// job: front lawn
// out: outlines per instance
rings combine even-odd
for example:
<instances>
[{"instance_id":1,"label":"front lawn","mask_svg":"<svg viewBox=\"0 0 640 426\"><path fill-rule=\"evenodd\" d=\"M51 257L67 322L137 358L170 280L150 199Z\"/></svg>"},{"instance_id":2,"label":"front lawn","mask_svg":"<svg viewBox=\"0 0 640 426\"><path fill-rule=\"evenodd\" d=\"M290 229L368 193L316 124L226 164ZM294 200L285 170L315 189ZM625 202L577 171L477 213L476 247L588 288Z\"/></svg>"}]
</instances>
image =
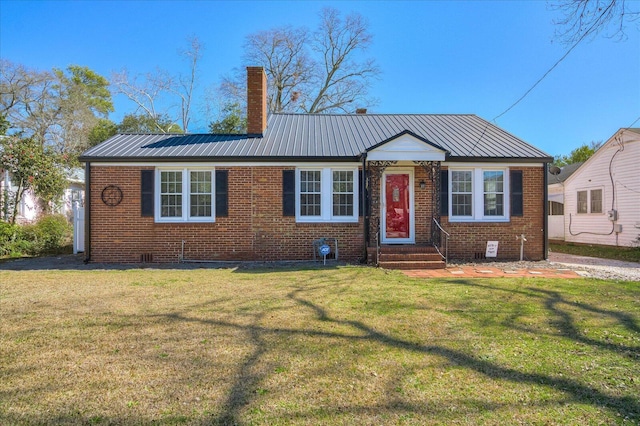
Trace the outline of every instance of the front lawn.
<instances>
[{"instance_id":1,"label":"front lawn","mask_svg":"<svg viewBox=\"0 0 640 426\"><path fill-rule=\"evenodd\" d=\"M0 424L206 424L219 425L348 424L638 424L640 420L640 284L586 279L562 280L524 278L424 280L407 278L400 273L359 267L321 269L240 270L0 271Z\"/></svg>"},{"instance_id":2,"label":"front lawn","mask_svg":"<svg viewBox=\"0 0 640 426\"><path fill-rule=\"evenodd\" d=\"M626 261L633 262L640 262L640 247L624 247L606 246L581 244L563 243L554 243L549 245L549 250L552 252L564 253L576 255L593 257Z\"/></svg>"}]
</instances>

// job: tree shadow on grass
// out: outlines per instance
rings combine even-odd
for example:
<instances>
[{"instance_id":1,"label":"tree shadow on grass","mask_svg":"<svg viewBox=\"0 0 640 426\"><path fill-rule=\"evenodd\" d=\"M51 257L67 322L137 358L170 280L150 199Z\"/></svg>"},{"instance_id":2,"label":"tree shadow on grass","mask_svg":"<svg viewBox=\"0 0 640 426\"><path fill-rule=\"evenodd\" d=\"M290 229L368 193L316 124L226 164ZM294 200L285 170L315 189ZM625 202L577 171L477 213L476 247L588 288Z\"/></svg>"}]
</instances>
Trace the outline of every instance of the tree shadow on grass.
<instances>
[{"instance_id":1,"label":"tree shadow on grass","mask_svg":"<svg viewBox=\"0 0 640 426\"><path fill-rule=\"evenodd\" d=\"M538 299L551 316L549 323L557 332L552 335L567 338L580 343L599 348L622 353L632 358L640 358L640 346L632 346L619 343L598 340L585 336L577 327L571 313L563 310L562 306L572 307L584 311L604 316L609 318L630 332L640 334L640 327L634 316L624 312L604 309L580 302L567 300L560 292L531 287L527 287L523 289L507 289L474 281L456 280L456 284L478 288L487 290L491 292L502 292L521 295L531 298ZM508 319L502 322L503 326L527 333L539 333L539 330L532 329L518 325L517 318L524 313L520 311L508 317Z\"/></svg>"},{"instance_id":2,"label":"tree shadow on grass","mask_svg":"<svg viewBox=\"0 0 640 426\"><path fill-rule=\"evenodd\" d=\"M59 271L63 270L76 271L117 270L139 270L143 269L162 270L230 269L237 273L254 274L262 274L270 272L282 272L316 270L333 270L348 265L344 261L328 260L324 265L322 260L286 261L208 261L164 263L102 263L96 262L84 263L84 254L71 255L63 254L64 255L0 259L0 271Z\"/></svg>"},{"instance_id":3,"label":"tree shadow on grass","mask_svg":"<svg viewBox=\"0 0 640 426\"><path fill-rule=\"evenodd\" d=\"M538 373L526 373L511 368L505 367L483 360L462 352L437 345L420 345L390 336L374 329L359 321L339 320L330 318L324 309L313 303L298 296L303 290L299 289L289 294L289 297L300 304L313 310L317 318L323 321L329 321L344 325L348 325L365 334L360 339L378 342L386 346L414 352L436 355L446 359L450 362L473 370L490 378L519 383L537 385L541 384L569 394L572 401L611 409L616 411L622 416L640 419L640 402L636 399L629 397L620 397L609 395L571 379L554 377ZM565 318L565 326L569 327L570 318Z\"/></svg>"},{"instance_id":4,"label":"tree shadow on grass","mask_svg":"<svg viewBox=\"0 0 640 426\"><path fill-rule=\"evenodd\" d=\"M640 420L640 401L633 397L612 395L570 378L553 376L541 373L529 373L495 363L464 352L439 345L423 345L408 341L377 330L361 321L334 318L322 307L304 295L315 287L297 287L288 294L287 298L312 313L316 320L350 329L353 333L317 330L309 328L270 327L259 325L264 313L255 314L251 324L240 324L233 321L212 320L195 318L180 314L170 314L171 320L200 322L205 324L238 329L246 333L247 341L254 349L241 363L233 375L234 379L220 414L212 418L203 419L203 424L224 425L242 424L241 413L256 397L259 386L268 376L268 370L259 366L263 357L270 349L264 338L269 335L276 335L287 338L300 335L341 340L348 342L364 341L407 352L437 356L453 364L481 374L490 379L535 386L543 386L564 394L567 398L557 399L556 403L584 404L613 411L625 419ZM533 289L543 297L549 310L560 318L557 323L562 335L581 341L585 340L577 331L570 316L557 312L555 305L563 300L559 294ZM389 408L403 412L419 413L424 409L389 394L389 403L378 406L348 406L334 407L335 414L370 412ZM610 314L631 330L636 331L637 327L634 319L622 313L610 312L581 303L587 309ZM620 346L587 341L587 343L609 349L619 350ZM302 418L313 413L298 412L291 415ZM483 402L488 410L498 409L488 402ZM332 411L330 407L323 410L324 415ZM638 348L626 348L633 351ZM481 286L488 289L492 286Z\"/></svg>"}]
</instances>

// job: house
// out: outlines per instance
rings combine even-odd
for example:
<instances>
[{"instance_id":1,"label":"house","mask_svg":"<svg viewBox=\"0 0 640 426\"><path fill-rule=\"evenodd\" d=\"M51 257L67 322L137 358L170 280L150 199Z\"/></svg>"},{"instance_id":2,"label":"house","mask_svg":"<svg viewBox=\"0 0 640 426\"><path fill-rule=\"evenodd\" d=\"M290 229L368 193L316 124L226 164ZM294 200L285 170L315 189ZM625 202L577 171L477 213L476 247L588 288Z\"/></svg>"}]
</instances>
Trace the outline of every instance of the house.
<instances>
[{"instance_id":1,"label":"house","mask_svg":"<svg viewBox=\"0 0 640 426\"><path fill-rule=\"evenodd\" d=\"M0 169L0 200L2 215L2 220L9 221L12 214L13 199L16 189L17 189L8 170ZM35 194L31 191L26 191L17 204L16 223L29 223L35 221L41 209Z\"/></svg>"},{"instance_id":2,"label":"house","mask_svg":"<svg viewBox=\"0 0 640 426\"><path fill-rule=\"evenodd\" d=\"M546 163L553 160L545 153L475 115L421 114L267 114L265 73L261 67L247 67L248 133L243 135L189 134L121 134L85 152L79 159L86 164L86 261L107 262L166 262L212 260L308 260L314 256L314 242L325 237L341 260L378 262L382 255L402 267L426 266L426 262L414 262L422 252L434 246L451 258L484 258L488 241L498 241L498 259L517 259L520 254L520 236L526 235L525 258L537 260L546 258Z\"/></svg>"},{"instance_id":3,"label":"house","mask_svg":"<svg viewBox=\"0 0 640 426\"><path fill-rule=\"evenodd\" d=\"M623 128L618 131L586 161L577 168L555 191L562 191L564 202L564 238L565 242L632 247L640 242L640 178L636 169L640 160L640 128Z\"/></svg>"},{"instance_id":4,"label":"house","mask_svg":"<svg viewBox=\"0 0 640 426\"><path fill-rule=\"evenodd\" d=\"M564 222L564 183L568 177L572 175L583 163L583 162L569 164L561 167L550 166L547 173L548 191L548 238L551 240L564 240L565 229Z\"/></svg>"},{"instance_id":5,"label":"house","mask_svg":"<svg viewBox=\"0 0 640 426\"><path fill-rule=\"evenodd\" d=\"M74 203L83 204L84 196L84 170L81 168L74 168L67 171L67 182L63 193L59 200L51 206L52 213L63 214L71 221L73 214L73 207ZM17 207L16 223L30 223L36 221L43 212L43 202L35 194L32 190L28 190L23 193ZM6 170L0 169L0 198L1 210L3 214L2 220L8 221L11 213L9 205L17 189L17 185L12 180L11 174Z\"/></svg>"}]
</instances>

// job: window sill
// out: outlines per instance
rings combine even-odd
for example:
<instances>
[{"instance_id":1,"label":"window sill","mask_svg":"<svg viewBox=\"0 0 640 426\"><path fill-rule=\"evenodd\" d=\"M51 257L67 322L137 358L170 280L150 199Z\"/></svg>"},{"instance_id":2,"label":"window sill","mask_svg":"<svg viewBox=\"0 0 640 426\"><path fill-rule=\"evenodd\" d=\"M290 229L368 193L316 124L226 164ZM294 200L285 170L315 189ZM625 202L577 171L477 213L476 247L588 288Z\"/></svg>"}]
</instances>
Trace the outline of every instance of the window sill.
<instances>
[{"instance_id":1,"label":"window sill","mask_svg":"<svg viewBox=\"0 0 640 426\"><path fill-rule=\"evenodd\" d=\"M448 223L509 223L511 218L484 218L480 219L470 218L459 218L448 216Z\"/></svg>"},{"instance_id":2,"label":"window sill","mask_svg":"<svg viewBox=\"0 0 640 426\"><path fill-rule=\"evenodd\" d=\"M320 218L316 219L308 219L296 218L296 223L305 224L309 223L312 224L329 224L352 223L359 223L359 217L354 218L350 218L340 219L328 219L330 220Z\"/></svg>"},{"instance_id":3,"label":"window sill","mask_svg":"<svg viewBox=\"0 0 640 426\"><path fill-rule=\"evenodd\" d=\"M188 220L180 219L157 219L157 218L153 221L158 224L187 224L210 223L215 223L215 218L197 219L199 220L192 219Z\"/></svg>"}]
</instances>

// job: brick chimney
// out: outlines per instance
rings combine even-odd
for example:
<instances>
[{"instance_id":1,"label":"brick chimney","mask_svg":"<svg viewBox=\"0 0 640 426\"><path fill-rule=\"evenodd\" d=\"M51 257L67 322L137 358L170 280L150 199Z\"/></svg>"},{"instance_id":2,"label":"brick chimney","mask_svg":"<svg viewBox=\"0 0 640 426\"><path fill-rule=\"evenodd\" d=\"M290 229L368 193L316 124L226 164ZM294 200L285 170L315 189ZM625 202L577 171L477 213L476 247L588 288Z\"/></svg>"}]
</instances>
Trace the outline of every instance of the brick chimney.
<instances>
[{"instance_id":1,"label":"brick chimney","mask_svg":"<svg viewBox=\"0 0 640 426\"><path fill-rule=\"evenodd\" d=\"M358 114L362 115L367 114L367 109L365 108L357 108L356 110L356 114Z\"/></svg>"},{"instance_id":2,"label":"brick chimney","mask_svg":"<svg viewBox=\"0 0 640 426\"><path fill-rule=\"evenodd\" d=\"M267 85L266 76L263 67L247 67L247 131L248 135L256 137L262 136L267 126Z\"/></svg>"}]
</instances>

